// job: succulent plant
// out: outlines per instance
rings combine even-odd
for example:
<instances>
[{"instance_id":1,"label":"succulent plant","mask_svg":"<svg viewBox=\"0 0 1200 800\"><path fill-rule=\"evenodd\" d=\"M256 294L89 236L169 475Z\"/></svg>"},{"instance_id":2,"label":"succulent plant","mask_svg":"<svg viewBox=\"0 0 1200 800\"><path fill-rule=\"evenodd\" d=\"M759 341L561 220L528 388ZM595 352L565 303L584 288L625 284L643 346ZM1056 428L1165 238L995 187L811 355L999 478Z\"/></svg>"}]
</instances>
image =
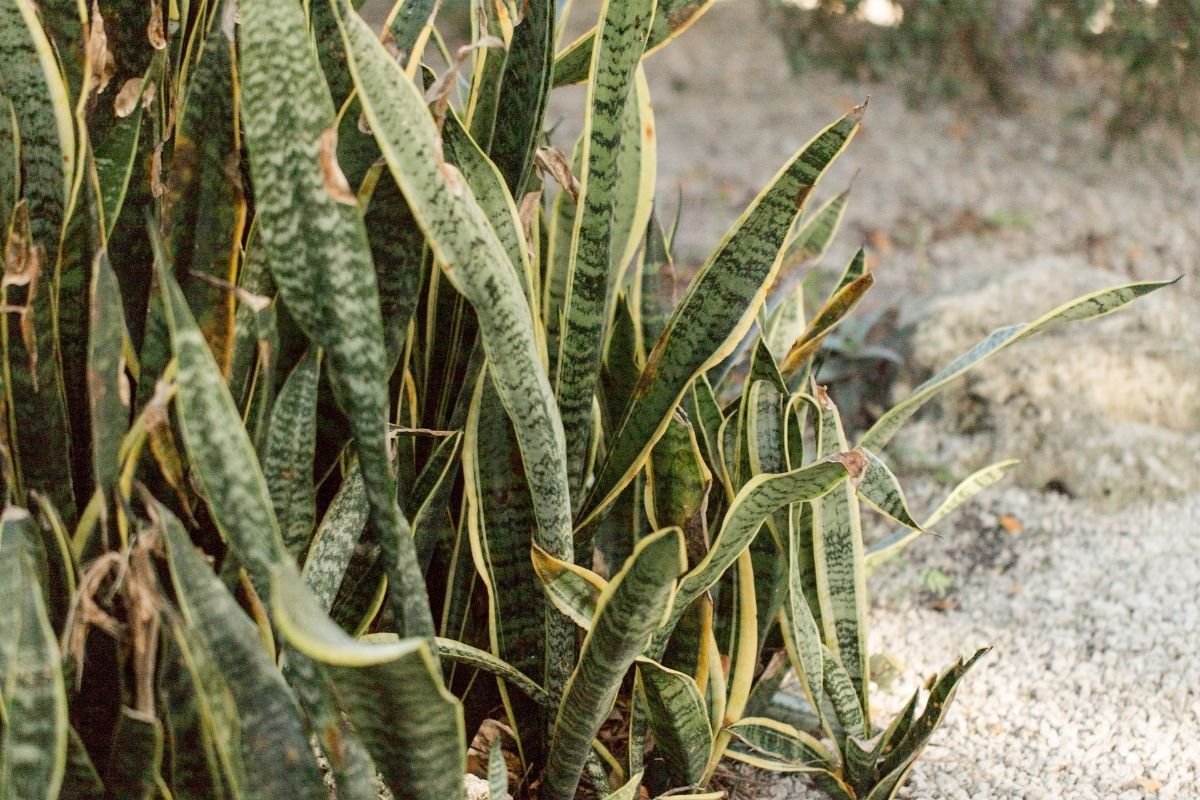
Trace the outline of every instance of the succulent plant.
<instances>
[{"instance_id":1,"label":"succulent plant","mask_svg":"<svg viewBox=\"0 0 1200 800\"><path fill-rule=\"evenodd\" d=\"M805 208L821 176L859 129L861 108L819 131L763 189L675 303L670 242L653 213L655 136L642 57L679 35L712 0L604 2L594 30L556 53L554 1L488 2L474 16L473 45L450 54L434 24L437 2L402 1L376 32L347 0L0 2L0 211L6 224L1 334L4 510L0 525L0 694L3 698L2 795L14 798L327 798L374 799L379 779L398 799L462 797L470 732L493 732L482 772L494 796L635 798L640 787L717 798L710 781L724 758L813 773L834 797L891 797L979 653L937 677L921 714L913 702L885 732L873 730L868 695L863 501L913 533L920 531L880 453L901 423L966 368L1045 325L1103 315L1164 284L1147 282L1097 292L1024 326L1001 329L881 417L859 442L848 441L833 400L810 378L814 357L873 281L857 258L825 305L806 318L797 289L765 315L767 292L832 237L841 207ZM585 81L588 108L574 160L549 146L542 121L553 87ZM770 716L785 662L799 677L815 727L804 731ZM712 386L709 377L749 333L749 365L740 387ZM989 482L976 476L953 494L933 521ZM437 49L449 68L438 77L422 65Z\"/></svg>"}]
</instances>

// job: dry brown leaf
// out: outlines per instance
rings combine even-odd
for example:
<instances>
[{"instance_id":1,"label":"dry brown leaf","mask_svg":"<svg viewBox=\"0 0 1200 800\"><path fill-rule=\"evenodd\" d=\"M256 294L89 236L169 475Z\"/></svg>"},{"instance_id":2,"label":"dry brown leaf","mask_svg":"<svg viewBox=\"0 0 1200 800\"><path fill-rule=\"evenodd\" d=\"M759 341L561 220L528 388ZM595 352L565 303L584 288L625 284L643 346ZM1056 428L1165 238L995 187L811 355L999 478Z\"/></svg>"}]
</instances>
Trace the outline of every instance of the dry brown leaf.
<instances>
[{"instance_id":1,"label":"dry brown leaf","mask_svg":"<svg viewBox=\"0 0 1200 800\"><path fill-rule=\"evenodd\" d=\"M152 156L150 174L150 188L153 197L158 198L162 196L166 191L166 187L161 180L162 176L162 156L163 142L159 142L154 151Z\"/></svg>"},{"instance_id":2,"label":"dry brown leaf","mask_svg":"<svg viewBox=\"0 0 1200 800\"><path fill-rule=\"evenodd\" d=\"M0 290L9 286L28 286L35 285L40 272L43 252L41 246L33 243L29 215L28 203L22 199L15 209L12 231L5 257L4 274L0 284Z\"/></svg>"},{"instance_id":3,"label":"dry brown leaf","mask_svg":"<svg viewBox=\"0 0 1200 800\"><path fill-rule=\"evenodd\" d=\"M539 147L535 154L535 166L544 174L548 174L577 202L580 188L578 181L571 171L570 161L562 151L553 147Z\"/></svg>"},{"instance_id":4,"label":"dry brown leaf","mask_svg":"<svg viewBox=\"0 0 1200 800\"><path fill-rule=\"evenodd\" d=\"M541 197L541 190L537 190L528 193L522 198L518 213L527 247L531 256L533 255L533 225L536 219Z\"/></svg>"},{"instance_id":5,"label":"dry brown leaf","mask_svg":"<svg viewBox=\"0 0 1200 800\"><path fill-rule=\"evenodd\" d=\"M492 36L485 36L473 43L462 46L456 52L453 64L429 86L425 93L425 100L430 106L437 125L440 130L449 102L449 98L463 66L474 50L484 48L496 47L503 48L505 43L499 38Z\"/></svg>"},{"instance_id":6,"label":"dry brown leaf","mask_svg":"<svg viewBox=\"0 0 1200 800\"><path fill-rule=\"evenodd\" d=\"M137 106L138 99L141 94L143 80L140 76L126 80L114 99L114 110L118 118L127 118Z\"/></svg>"},{"instance_id":7,"label":"dry brown leaf","mask_svg":"<svg viewBox=\"0 0 1200 800\"><path fill-rule=\"evenodd\" d=\"M338 132L336 126L326 129L320 138L319 153L319 165L324 187L329 195L337 202L347 205L356 206L357 200L338 162L336 153Z\"/></svg>"},{"instance_id":8,"label":"dry brown leaf","mask_svg":"<svg viewBox=\"0 0 1200 800\"><path fill-rule=\"evenodd\" d=\"M1125 788L1134 789L1141 789L1147 792L1154 794L1160 791L1164 786L1163 782L1147 777L1139 777L1126 784Z\"/></svg>"},{"instance_id":9,"label":"dry brown leaf","mask_svg":"<svg viewBox=\"0 0 1200 800\"><path fill-rule=\"evenodd\" d=\"M143 109L148 109L152 104L157 92L157 84L152 81L144 87L142 94L142 105Z\"/></svg>"},{"instance_id":10,"label":"dry brown leaf","mask_svg":"<svg viewBox=\"0 0 1200 800\"><path fill-rule=\"evenodd\" d=\"M167 45L162 9L160 4L156 0L151 5L149 21L147 27L147 37L152 47L156 50L164 50Z\"/></svg>"},{"instance_id":11,"label":"dry brown leaf","mask_svg":"<svg viewBox=\"0 0 1200 800\"><path fill-rule=\"evenodd\" d=\"M115 61L112 54L108 49L107 38L104 27L104 20L99 10L98 0L93 0L91 15L85 52L86 63L91 72L91 88L100 94L107 86L115 70Z\"/></svg>"}]
</instances>

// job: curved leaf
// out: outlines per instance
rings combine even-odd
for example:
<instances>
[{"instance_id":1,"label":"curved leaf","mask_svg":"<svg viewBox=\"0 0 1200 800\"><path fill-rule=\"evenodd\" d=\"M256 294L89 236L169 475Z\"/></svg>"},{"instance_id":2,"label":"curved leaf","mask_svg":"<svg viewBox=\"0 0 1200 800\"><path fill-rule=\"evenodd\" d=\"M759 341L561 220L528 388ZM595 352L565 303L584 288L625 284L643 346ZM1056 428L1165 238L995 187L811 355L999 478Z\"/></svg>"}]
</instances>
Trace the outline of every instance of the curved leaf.
<instances>
[{"instance_id":1,"label":"curved leaf","mask_svg":"<svg viewBox=\"0 0 1200 800\"><path fill-rule=\"evenodd\" d=\"M592 571L574 564L557 559L535 544L532 550L533 567L547 596L557 609L584 630L590 630L601 595L608 584L605 580Z\"/></svg>"},{"instance_id":2,"label":"curved leaf","mask_svg":"<svg viewBox=\"0 0 1200 800\"><path fill-rule=\"evenodd\" d=\"M299 557L304 551L313 532L316 514L316 496L313 480L313 467L316 449L317 399L321 352L315 349L309 351L293 370L276 398L267 435L262 466L271 500L280 528L284 547L293 558Z\"/></svg>"},{"instance_id":3,"label":"curved leaf","mask_svg":"<svg viewBox=\"0 0 1200 800\"><path fill-rule=\"evenodd\" d=\"M425 638L400 639L393 634L379 634L357 641L322 614L287 564L273 574L271 603L274 616L284 637L300 652L328 667L339 706L347 714L384 775L389 787L399 797L427 800L462 797L466 761L466 741L461 705L443 686L440 670Z\"/></svg>"},{"instance_id":4,"label":"curved leaf","mask_svg":"<svg viewBox=\"0 0 1200 800\"><path fill-rule=\"evenodd\" d=\"M192 544L179 521L159 504L151 509L164 540L177 602L190 631L194 632L224 678L239 715L241 762L254 767L244 770L248 795L257 798L284 797L296 800L325 800L326 793L311 750L299 707L262 644L258 630L221 583Z\"/></svg>"},{"instance_id":5,"label":"curved leaf","mask_svg":"<svg viewBox=\"0 0 1200 800\"><path fill-rule=\"evenodd\" d=\"M674 593L676 578L687 565L679 528L668 528L645 537L635 546L633 554L601 595L591 629L585 638L578 665L566 687L554 726L547 760L544 796L549 800L569 800L573 798L592 742L611 709L625 674L667 612Z\"/></svg>"},{"instance_id":6,"label":"curved leaf","mask_svg":"<svg viewBox=\"0 0 1200 800\"><path fill-rule=\"evenodd\" d=\"M1134 283L1093 292L1068 302L1030 322L997 329L912 391L908 397L881 416L861 439L860 444L876 451L881 451L907 419L949 383L975 365L1017 341L1059 323L1087 320L1109 314L1138 298L1176 282L1176 280Z\"/></svg>"},{"instance_id":7,"label":"curved leaf","mask_svg":"<svg viewBox=\"0 0 1200 800\"><path fill-rule=\"evenodd\" d=\"M383 546L393 610L403 633L432 637L434 629L424 581L416 560L409 527L396 503L396 487L387 445L389 359L384 346L377 284L360 213L336 164L335 113L311 40L303 9L297 0L250 0L239 5L243 108L260 237L273 276L290 313L309 339L323 348L334 397L350 423L371 507L371 520Z\"/></svg>"},{"instance_id":8,"label":"curved leaf","mask_svg":"<svg viewBox=\"0 0 1200 800\"><path fill-rule=\"evenodd\" d=\"M667 761L674 786L697 784L703 776L713 744L713 736L703 695L694 680L686 674L669 669L649 659L637 659L639 685L645 697L647 718L654 737L656 752Z\"/></svg>"}]
</instances>

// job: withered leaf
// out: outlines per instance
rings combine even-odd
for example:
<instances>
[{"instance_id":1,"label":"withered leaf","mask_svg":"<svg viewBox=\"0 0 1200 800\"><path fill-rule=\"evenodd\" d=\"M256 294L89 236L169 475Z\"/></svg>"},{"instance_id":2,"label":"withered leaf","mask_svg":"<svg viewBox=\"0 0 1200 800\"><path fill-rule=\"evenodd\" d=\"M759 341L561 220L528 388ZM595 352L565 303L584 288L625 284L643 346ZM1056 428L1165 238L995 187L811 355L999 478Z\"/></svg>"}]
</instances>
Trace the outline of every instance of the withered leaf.
<instances>
[{"instance_id":1,"label":"withered leaf","mask_svg":"<svg viewBox=\"0 0 1200 800\"><path fill-rule=\"evenodd\" d=\"M535 165L542 174L549 174L577 203L580 187L577 179L572 173L569 159L562 151L554 147L539 147L535 154Z\"/></svg>"},{"instance_id":2,"label":"withered leaf","mask_svg":"<svg viewBox=\"0 0 1200 800\"><path fill-rule=\"evenodd\" d=\"M529 192L522 198L518 212L528 251L532 255L533 249L532 227L536 219L542 193L540 189Z\"/></svg>"},{"instance_id":3,"label":"withered leaf","mask_svg":"<svg viewBox=\"0 0 1200 800\"><path fill-rule=\"evenodd\" d=\"M112 54L109 50L104 25L104 20L100 12L98 0L93 0L85 52L86 64L91 74L91 88L99 93L106 88L115 70L115 61Z\"/></svg>"},{"instance_id":4,"label":"withered leaf","mask_svg":"<svg viewBox=\"0 0 1200 800\"><path fill-rule=\"evenodd\" d=\"M336 153L338 133L336 126L326 129L320 138L319 153L319 166L325 189L334 200L340 203L353 206L357 204L357 200L338 162Z\"/></svg>"},{"instance_id":5,"label":"withered leaf","mask_svg":"<svg viewBox=\"0 0 1200 800\"><path fill-rule=\"evenodd\" d=\"M156 1L151 4L149 21L147 27L147 37L152 47L156 50L162 50L166 48L167 44L163 17L161 5Z\"/></svg>"},{"instance_id":6,"label":"withered leaf","mask_svg":"<svg viewBox=\"0 0 1200 800\"><path fill-rule=\"evenodd\" d=\"M139 76L126 80L114 99L114 109L117 116L121 118L128 117L136 107L142 88L143 79Z\"/></svg>"},{"instance_id":7,"label":"withered leaf","mask_svg":"<svg viewBox=\"0 0 1200 800\"><path fill-rule=\"evenodd\" d=\"M159 142L154 151L152 156L149 180L152 197L159 198L166 192L166 187L162 180L162 156L163 142Z\"/></svg>"}]
</instances>

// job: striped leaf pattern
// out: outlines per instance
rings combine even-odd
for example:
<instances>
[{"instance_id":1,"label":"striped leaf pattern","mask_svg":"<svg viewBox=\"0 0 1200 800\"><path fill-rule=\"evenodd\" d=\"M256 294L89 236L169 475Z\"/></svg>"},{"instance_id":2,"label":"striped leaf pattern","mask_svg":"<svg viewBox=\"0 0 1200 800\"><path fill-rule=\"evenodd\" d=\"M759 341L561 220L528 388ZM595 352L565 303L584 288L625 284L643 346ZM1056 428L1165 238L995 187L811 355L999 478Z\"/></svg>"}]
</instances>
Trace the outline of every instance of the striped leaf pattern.
<instances>
[{"instance_id":1,"label":"striped leaf pattern","mask_svg":"<svg viewBox=\"0 0 1200 800\"><path fill-rule=\"evenodd\" d=\"M676 528L667 528L641 540L625 565L601 594L592 627L584 641L578 664L568 683L559 707L547 758L545 796L550 800L569 800L573 797L592 740L610 711L626 671L643 649L671 603L676 579L686 566L681 532Z\"/></svg>"},{"instance_id":2,"label":"striped leaf pattern","mask_svg":"<svg viewBox=\"0 0 1200 800\"><path fill-rule=\"evenodd\" d=\"M749 328L779 267L779 253L787 232L823 171L838 157L856 131L862 112L860 108L822 131L787 164L739 218L692 283L648 357L647 363L609 446L609 454L597 476L587 504L585 524L611 502L636 473L667 424L673 410L695 378L729 354Z\"/></svg>"}]
</instances>

